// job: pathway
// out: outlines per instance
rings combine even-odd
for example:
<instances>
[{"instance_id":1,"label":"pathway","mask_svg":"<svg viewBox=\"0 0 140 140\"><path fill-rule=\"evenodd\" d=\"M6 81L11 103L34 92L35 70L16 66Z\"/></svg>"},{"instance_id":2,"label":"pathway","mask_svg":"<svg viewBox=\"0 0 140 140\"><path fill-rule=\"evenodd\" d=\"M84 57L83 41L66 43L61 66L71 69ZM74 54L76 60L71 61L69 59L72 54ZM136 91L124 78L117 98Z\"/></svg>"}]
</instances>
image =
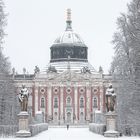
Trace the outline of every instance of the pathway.
<instances>
[{"instance_id":1,"label":"pathway","mask_svg":"<svg viewBox=\"0 0 140 140\"><path fill-rule=\"evenodd\" d=\"M33 137L27 138L0 138L0 140L6 140L4 139L9 140L133 140L140 139L140 137L128 137L112 138L106 138L103 136L95 134L89 131L88 128L69 128L69 130L68 130L65 128L49 128L48 130L41 133Z\"/></svg>"}]
</instances>

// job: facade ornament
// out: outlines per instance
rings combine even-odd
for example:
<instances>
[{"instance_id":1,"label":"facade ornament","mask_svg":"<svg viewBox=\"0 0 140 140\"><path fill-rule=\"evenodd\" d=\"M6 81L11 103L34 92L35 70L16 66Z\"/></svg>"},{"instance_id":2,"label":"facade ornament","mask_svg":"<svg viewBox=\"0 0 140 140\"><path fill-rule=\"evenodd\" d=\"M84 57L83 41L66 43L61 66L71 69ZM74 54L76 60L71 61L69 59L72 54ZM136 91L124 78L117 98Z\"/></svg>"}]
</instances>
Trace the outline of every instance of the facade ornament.
<instances>
[{"instance_id":1,"label":"facade ornament","mask_svg":"<svg viewBox=\"0 0 140 140\"><path fill-rule=\"evenodd\" d=\"M81 69L81 73L91 73L89 68L86 66Z\"/></svg>"},{"instance_id":2,"label":"facade ornament","mask_svg":"<svg viewBox=\"0 0 140 140\"><path fill-rule=\"evenodd\" d=\"M40 71L39 67L37 66L35 66L34 73L35 74L39 73Z\"/></svg>"}]
</instances>

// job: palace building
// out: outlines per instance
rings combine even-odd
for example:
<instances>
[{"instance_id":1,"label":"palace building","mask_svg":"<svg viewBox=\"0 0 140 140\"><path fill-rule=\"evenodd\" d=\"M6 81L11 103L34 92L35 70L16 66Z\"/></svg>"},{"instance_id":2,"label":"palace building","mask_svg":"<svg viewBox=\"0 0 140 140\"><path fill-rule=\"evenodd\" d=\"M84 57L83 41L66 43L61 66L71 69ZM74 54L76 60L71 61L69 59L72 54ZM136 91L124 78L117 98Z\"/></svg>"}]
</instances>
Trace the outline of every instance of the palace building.
<instances>
[{"instance_id":1,"label":"palace building","mask_svg":"<svg viewBox=\"0 0 140 140\"><path fill-rule=\"evenodd\" d=\"M86 124L90 122L95 122L95 115L96 111L100 111L101 113L105 113L105 91L111 81L111 76L103 74L103 71L96 71L93 66L89 63L88 58L88 47L77 33L74 32L72 28L71 12L68 8L67 13L66 28L63 34L56 39L50 48L50 61L46 69L41 72L37 66L34 74L13 74L13 76L16 88L16 91L18 94L23 84L26 86L30 93L29 102L29 106L28 110L31 117L35 118L38 113L42 112L43 116L43 120L51 124L63 124L67 123L76 124Z\"/></svg>"}]
</instances>

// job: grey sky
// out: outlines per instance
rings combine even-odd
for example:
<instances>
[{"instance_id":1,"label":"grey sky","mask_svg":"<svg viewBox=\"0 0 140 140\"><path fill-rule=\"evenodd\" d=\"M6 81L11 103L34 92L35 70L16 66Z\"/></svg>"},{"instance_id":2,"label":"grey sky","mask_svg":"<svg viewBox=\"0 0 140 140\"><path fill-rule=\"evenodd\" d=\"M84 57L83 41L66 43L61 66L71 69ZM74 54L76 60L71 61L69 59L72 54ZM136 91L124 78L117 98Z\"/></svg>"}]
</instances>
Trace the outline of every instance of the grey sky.
<instances>
[{"instance_id":1,"label":"grey sky","mask_svg":"<svg viewBox=\"0 0 140 140\"><path fill-rule=\"evenodd\" d=\"M62 34L66 26L65 22L66 18L66 9L71 7L72 13L72 24L73 30L81 36L85 43L88 47L88 54L89 62L98 70L99 65L103 66L105 72L107 73L112 59L113 53L113 45L110 43L112 39L113 34L116 29L116 21L117 17L119 17L121 12L126 12L127 7L126 4L131 0L5 0L6 10L9 14L8 19L8 25L5 32L9 35L5 39L4 49L4 53L9 56L13 67L20 73L21 73L24 66L29 73L33 73L34 66L37 65L42 69L49 63L50 57L50 47L58 36Z\"/></svg>"}]
</instances>

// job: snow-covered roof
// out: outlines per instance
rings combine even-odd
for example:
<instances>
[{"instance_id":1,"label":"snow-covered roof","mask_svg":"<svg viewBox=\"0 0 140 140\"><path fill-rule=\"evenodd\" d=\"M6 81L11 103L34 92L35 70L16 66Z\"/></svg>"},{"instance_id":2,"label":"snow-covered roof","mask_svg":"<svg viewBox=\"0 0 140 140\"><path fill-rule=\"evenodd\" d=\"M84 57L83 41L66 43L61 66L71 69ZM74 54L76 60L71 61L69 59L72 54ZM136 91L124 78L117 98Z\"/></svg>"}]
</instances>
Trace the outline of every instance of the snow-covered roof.
<instances>
[{"instance_id":1,"label":"snow-covered roof","mask_svg":"<svg viewBox=\"0 0 140 140\"><path fill-rule=\"evenodd\" d=\"M70 43L77 44L84 44L84 42L79 35L71 30L66 30L65 32L54 41L54 44Z\"/></svg>"}]
</instances>

